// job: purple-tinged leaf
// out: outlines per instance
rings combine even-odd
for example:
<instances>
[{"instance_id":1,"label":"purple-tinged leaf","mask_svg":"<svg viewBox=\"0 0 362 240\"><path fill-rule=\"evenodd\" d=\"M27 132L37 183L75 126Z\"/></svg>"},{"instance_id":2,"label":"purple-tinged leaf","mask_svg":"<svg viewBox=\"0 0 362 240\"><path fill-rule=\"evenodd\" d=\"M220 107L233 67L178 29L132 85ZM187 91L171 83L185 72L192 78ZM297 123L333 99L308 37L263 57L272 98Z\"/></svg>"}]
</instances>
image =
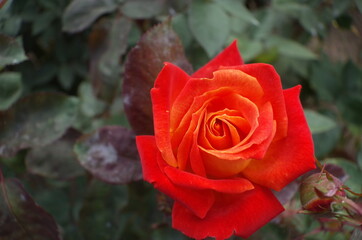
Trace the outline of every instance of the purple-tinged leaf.
<instances>
[{"instance_id":1,"label":"purple-tinged leaf","mask_svg":"<svg viewBox=\"0 0 362 240\"><path fill-rule=\"evenodd\" d=\"M275 191L273 191L274 194L283 205L284 205L290 201L295 195L298 191L300 183L299 181L295 180L289 184L279 192Z\"/></svg>"},{"instance_id":2,"label":"purple-tinged leaf","mask_svg":"<svg viewBox=\"0 0 362 240\"><path fill-rule=\"evenodd\" d=\"M93 29L89 38L90 56L90 79L92 83L94 92L97 97L108 102L111 102L117 93L120 84L121 72L120 61L122 56L126 51L128 41L128 37L131 27L132 22L129 19L122 16L117 16L111 19L105 18L97 22Z\"/></svg>"},{"instance_id":3,"label":"purple-tinged leaf","mask_svg":"<svg viewBox=\"0 0 362 240\"><path fill-rule=\"evenodd\" d=\"M5 111L0 112L0 156L8 157L14 155L18 150L26 148L44 146L52 142L62 136L67 129L73 124L76 119L78 107L78 100L73 97L69 97L65 95L56 93L47 93L34 93L17 101L12 107Z\"/></svg>"},{"instance_id":4,"label":"purple-tinged leaf","mask_svg":"<svg viewBox=\"0 0 362 240\"><path fill-rule=\"evenodd\" d=\"M84 172L83 168L80 166L74 153L73 148L75 141L79 138L81 134L75 130L69 129L68 131L62 138L55 141L50 144L43 147L39 147L31 149L27 154L25 161L27 169L30 172L44 177L57 179L64 180L71 179L78 176L82 175Z\"/></svg>"},{"instance_id":5,"label":"purple-tinged leaf","mask_svg":"<svg viewBox=\"0 0 362 240\"><path fill-rule=\"evenodd\" d=\"M7 1L8 0L0 0L0 9L4 6Z\"/></svg>"},{"instance_id":6,"label":"purple-tinged leaf","mask_svg":"<svg viewBox=\"0 0 362 240\"><path fill-rule=\"evenodd\" d=\"M35 240L61 240L61 238L58 227L52 216L34 202L30 195L27 193L21 184L17 179L4 179L0 171L0 182L1 186L0 203L0 240L22 240L26 239Z\"/></svg>"},{"instance_id":7,"label":"purple-tinged leaf","mask_svg":"<svg viewBox=\"0 0 362 240\"><path fill-rule=\"evenodd\" d=\"M76 154L81 165L95 177L103 181L114 184L124 184L132 181L136 181L142 179L142 172L135 142L135 136L132 131L123 127L115 126L107 126L100 129L92 134L81 137L77 142L74 148Z\"/></svg>"},{"instance_id":8,"label":"purple-tinged leaf","mask_svg":"<svg viewBox=\"0 0 362 240\"><path fill-rule=\"evenodd\" d=\"M326 163L328 164L323 164L324 168L324 170L331 174L335 177L337 177L340 181L345 182L348 178L349 177L345 170L342 167L332 163ZM319 173L322 171L319 169L314 169L303 175L303 178L305 178L315 173Z\"/></svg>"},{"instance_id":9,"label":"purple-tinged leaf","mask_svg":"<svg viewBox=\"0 0 362 240\"><path fill-rule=\"evenodd\" d=\"M143 35L141 39L135 47L130 52L126 61L123 86L123 90L124 108L131 126L137 135L144 134L153 134L152 106L150 96L150 90L153 86L156 78L163 66L164 62L170 62L177 65L188 73L192 73L192 68L185 56L182 44L178 36L172 29L168 21L151 29Z\"/></svg>"},{"instance_id":10,"label":"purple-tinged leaf","mask_svg":"<svg viewBox=\"0 0 362 240\"><path fill-rule=\"evenodd\" d=\"M348 176L343 168L337 165L333 164L326 164L324 169L335 177L337 177L341 182L345 182L348 178Z\"/></svg>"}]
</instances>

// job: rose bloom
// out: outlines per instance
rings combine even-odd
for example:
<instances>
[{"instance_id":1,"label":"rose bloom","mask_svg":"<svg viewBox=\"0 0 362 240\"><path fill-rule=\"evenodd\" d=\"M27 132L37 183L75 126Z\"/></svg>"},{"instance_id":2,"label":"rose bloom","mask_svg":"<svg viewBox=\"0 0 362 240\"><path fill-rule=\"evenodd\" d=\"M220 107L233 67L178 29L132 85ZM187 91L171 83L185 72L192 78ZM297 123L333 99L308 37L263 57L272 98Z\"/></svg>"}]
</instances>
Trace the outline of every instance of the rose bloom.
<instances>
[{"instance_id":1,"label":"rose bloom","mask_svg":"<svg viewBox=\"0 0 362 240\"><path fill-rule=\"evenodd\" d=\"M244 64L234 41L231 45L200 69L190 76L173 64L167 62L159 74L151 91L155 136L137 136L136 140L142 164L144 179L153 184L155 188L174 199L172 214L172 226L191 238L200 239L211 237L218 239L226 239L233 234L246 238L283 211L283 207L270 190L279 191L292 181L308 171L315 168L313 142L299 98L300 85L286 90L282 89L280 77L271 65L258 63L254 64Z\"/></svg>"}]
</instances>

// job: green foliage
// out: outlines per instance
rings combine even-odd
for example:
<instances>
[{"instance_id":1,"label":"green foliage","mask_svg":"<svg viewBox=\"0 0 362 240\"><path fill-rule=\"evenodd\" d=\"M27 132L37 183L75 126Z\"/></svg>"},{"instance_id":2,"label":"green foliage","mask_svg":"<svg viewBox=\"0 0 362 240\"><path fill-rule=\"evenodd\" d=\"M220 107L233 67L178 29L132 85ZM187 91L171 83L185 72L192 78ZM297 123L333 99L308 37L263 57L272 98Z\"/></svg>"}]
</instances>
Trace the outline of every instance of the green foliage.
<instances>
[{"instance_id":1,"label":"green foliage","mask_svg":"<svg viewBox=\"0 0 362 240\"><path fill-rule=\"evenodd\" d=\"M230 29L229 20L227 13L214 2L210 1L195 0L193 1L188 14L188 22L190 29L198 43L204 48L207 53L209 57L213 57L216 53L220 51L226 40L229 34Z\"/></svg>"},{"instance_id":2,"label":"green foliage","mask_svg":"<svg viewBox=\"0 0 362 240\"><path fill-rule=\"evenodd\" d=\"M65 10L62 19L63 31L72 33L81 31L85 29L91 25L96 19L104 14L112 12L117 9L118 4L116 0L104 0L100 1L94 0L88 1L90 0L75 0L70 3Z\"/></svg>"},{"instance_id":3,"label":"green foliage","mask_svg":"<svg viewBox=\"0 0 362 240\"><path fill-rule=\"evenodd\" d=\"M323 115L311 110L305 110L305 115L307 119L309 125L310 131L311 129L312 134L316 134L325 132L330 130L336 127L336 123L331 119Z\"/></svg>"},{"instance_id":4,"label":"green foliage","mask_svg":"<svg viewBox=\"0 0 362 240\"><path fill-rule=\"evenodd\" d=\"M1 149L0 156L11 156L21 149L31 147L38 147L46 145L61 137L66 130L71 127L77 116L78 100L74 97L69 97L62 94L48 93L34 93L21 99L9 109L0 113L0 147Z\"/></svg>"},{"instance_id":5,"label":"green foliage","mask_svg":"<svg viewBox=\"0 0 362 240\"><path fill-rule=\"evenodd\" d=\"M25 60L26 60L26 56L25 56L22 44L21 39L14 39L10 37L4 35L0 35L0 66L1 68L7 65L13 65L21 62Z\"/></svg>"},{"instance_id":6,"label":"green foliage","mask_svg":"<svg viewBox=\"0 0 362 240\"><path fill-rule=\"evenodd\" d=\"M4 110L8 108L21 96L22 90L22 86L21 77L20 73L16 72L5 72L0 74L0 110Z\"/></svg>"},{"instance_id":7,"label":"green foliage","mask_svg":"<svg viewBox=\"0 0 362 240\"><path fill-rule=\"evenodd\" d=\"M142 239L146 240L189 239L170 227L170 209L173 203L141 180L140 165L134 143L134 135L153 133L151 105L148 92L164 62L172 62L191 74L235 39L245 62L265 62L275 65L285 88L299 84L303 85L301 98L314 141L316 157L324 163L336 164L348 178L345 183L354 191L362 191L362 65L361 26L362 0L320 0L175 0L9 0L0 2L0 167L6 178L1 177L0 212L0 239L24 239L30 235L36 239L93 240ZM316 217L296 214L300 207L296 182L279 195L285 200L287 211L254 235L251 239L345 239L351 236L358 240L360 232L344 228L336 233ZM8 178L15 177L20 181Z\"/></svg>"}]
</instances>

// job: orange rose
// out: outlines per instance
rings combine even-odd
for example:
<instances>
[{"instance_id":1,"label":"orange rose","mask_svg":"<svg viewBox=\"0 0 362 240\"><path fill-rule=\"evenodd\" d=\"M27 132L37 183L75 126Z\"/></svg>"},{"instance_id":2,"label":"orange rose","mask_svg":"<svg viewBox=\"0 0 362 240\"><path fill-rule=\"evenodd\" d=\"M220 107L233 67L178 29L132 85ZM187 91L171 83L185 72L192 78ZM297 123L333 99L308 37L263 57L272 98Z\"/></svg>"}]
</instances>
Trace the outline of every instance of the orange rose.
<instances>
[{"instance_id":1,"label":"orange rose","mask_svg":"<svg viewBox=\"0 0 362 240\"><path fill-rule=\"evenodd\" d=\"M286 90L282 89L280 78L272 66L265 64L244 64L237 48L235 42L191 76L173 64L167 63L159 74L151 93L153 107L155 136L137 136L137 144L143 167L144 179L175 200L172 212L173 227L196 239L202 239L209 236L224 240L234 234L246 238L281 212L283 208L270 189L279 190L304 173L315 168L313 142L299 99L300 86Z\"/></svg>"}]
</instances>

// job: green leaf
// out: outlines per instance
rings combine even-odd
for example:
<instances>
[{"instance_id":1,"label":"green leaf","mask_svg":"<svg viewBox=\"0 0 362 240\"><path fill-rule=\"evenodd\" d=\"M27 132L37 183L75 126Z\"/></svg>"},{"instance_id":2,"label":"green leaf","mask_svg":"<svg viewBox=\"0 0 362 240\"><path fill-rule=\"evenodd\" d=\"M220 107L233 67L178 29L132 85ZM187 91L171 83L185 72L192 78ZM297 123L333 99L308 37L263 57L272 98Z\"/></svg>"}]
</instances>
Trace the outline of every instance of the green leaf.
<instances>
[{"instance_id":1,"label":"green leaf","mask_svg":"<svg viewBox=\"0 0 362 240\"><path fill-rule=\"evenodd\" d=\"M13 156L18 150L30 147L44 146L52 142L62 136L66 129L72 125L76 119L78 104L78 100L75 98L66 96L62 94L52 93L34 93L21 99L9 109L0 113L0 156Z\"/></svg>"},{"instance_id":2,"label":"green leaf","mask_svg":"<svg viewBox=\"0 0 362 240\"><path fill-rule=\"evenodd\" d=\"M336 98L340 96L343 85L341 79L341 67L338 63L334 63L330 62L327 58L324 58L312 64L310 77L308 79L312 87L317 94L318 98L325 101L335 101Z\"/></svg>"},{"instance_id":3,"label":"green leaf","mask_svg":"<svg viewBox=\"0 0 362 240\"><path fill-rule=\"evenodd\" d=\"M304 8L300 13L300 17L298 18L302 26L313 35L316 36L319 30L324 27L321 21L318 17L318 13L314 10L309 7L308 8Z\"/></svg>"},{"instance_id":4,"label":"green leaf","mask_svg":"<svg viewBox=\"0 0 362 240\"><path fill-rule=\"evenodd\" d=\"M301 11L306 10L304 9L308 8L305 4L299 3L295 1L274 1L273 3L273 7L278 10L283 12L285 14L289 14L295 16L293 17L298 17L300 12Z\"/></svg>"},{"instance_id":5,"label":"green leaf","mask_svg":"<svg viewBox=\"0 0 362 240\"><path fill-rule=\"evenodd\" d=\"M34 19L36 20L33 23L32 29L32 33L34 36L41 33L41 32L45 31L48 27L52 26L52 22L56 19L57 16L53 15L55 14L51 12L45 12L45 13Z\"/></svg>"},{"instance_id":6,"label":"green leaf","mask_svg":"<svg viewBox=\"0 0 362 240\"><path fill-rule=\"evenodd\" d=\"M112 12L116 10L119 4L118 0L73 0L66 8L62 19L63 25L63 31L73 33L81 31L85 29L91 25L96 19L104 14Z\"/></svg>"},{"instance_id":7,"label":"green leaf","mask_svg":"<svg viewBox=\"0 0 362 240\"><path fill-rule=\"evenodd\" d=\"M142 179L142 173L135 142L135 137L132 131L123 127L113 126L108 126L102 128L91 134L83 136L79 139L74 147L75 152L81 165L86 169L94 176L99 179L106 182L116 184L123 184Z\"/></svg>"},{"instance_id":8,"label":"green leaf","mask_svg":"<svg viewBox=\"0 0 362 240\"><path fill-rule=\"evenodd\" d=\"M124 101L124 108L131 126L137 135L142 134L153 134L153 124L152 105L150 95L150 90L153 86L158 74L163 67L165 62L170 62L177 65L188 73L192 73L192 68L185 56L182 44L177 34L173 31L169 22L165 22L154 27L144 34L136 46L129 52L125 66L124 79L122 89L122 93Z\"/></svg>"},{"instance_id":9,"label":"green leaf","mask_svg":"<svg viewBox=\"0 0 362 240\"><path fill-rule=\"evenodd\" d=\"M124 3L124 4L122 8L122 12L124 15L133 19L145 19L153 17L159 14L165 7L165 1L163 0L129 0Z\"/></svg>"},{"instance_id":10,"label":"green leaf","mask_svg":"<svg viewBox=\"0 0 362 240\"><path fill-rule=\"evenodd\" d=\"M341 111L344 118L349 122L357 125L362 126L362 114L361 110L362 102L362 96L360 95L348 95L346 96L342 96L339 100L337 104L337 105Z\"/></svg>"},{"instance_id":11,"label":"green leaf","mask_svg":"<svg viewBox=\"0 0 362 240\"><path fill-rule=\"evenodd\" d=\"M0 8L0 19L1 33L8 36L17 36L20 28L22 20L20 16L12 13L11 8L13 0L2 0L1 4L6 4L1 7Z\"/></svg>"},{"instance_id":12,"label":"green leaf","mask_svg":"<svg viewBox=\"0 0 362 240\"><path fill-rule=\"evenodd\" d=\"M27 59L24 52L21 40L20 38L16 39L0 34L0 68L4 67L2 66L17 64Z\"/></svg>"},{"instance_id":13,"label":"green leaf","mask_svg":"<svg viewBox=\"0 0 362 240\"><path fill-rule=\"evenodd\" d=\"M22 92L22 88L21 75L20 73L10 72L0 73L0 110L4 110L6 109L16 101L20 96Z\"/></svg>"},{"instance_id":14,"label":"green leaf","mask_svg":"<svg viewBox=\"0 0 362 240\"><path fill-rule=\"evenodd\" d=\"M26 239L49 240L61 240L60 232L56 223L52 216L34 202L34 201L17 179L4 179L0 172L1 193L0 191L0 214L1 218L0 233L0 238L3 240L22 240Z\"/></svg>"},{"instance_id":15,"label":"green leaf","mask_svg":"<svg viewBox=\"0 0 362 240\"><path fill-rule=\"evenodd\" d=\"M106 104L102 101L97 99L94 95L92 87L89 83L85 82L83 82L79 87L80 107L81 112L86 116L89 117L93 117L101 113L105 110Z\"/></svg>"},{"instance_id":16,"label":"green leaf","mask_svg":"<svg viewBox=\"0 0 362 240\"><path fill-rule=\"evenodd\" d=\"M121 82L120 77L121 68L120 63L121 56L126 52L128 39L132 24L128 18L122 17L116 17L114 18L105 20L97 24L92 33L92 36L98 40L96 43L92 44L90 64L90 80L92 83L93 89L95 96L107 102L111 102L118 93L117 91Z\"/></svg>"},{"instance_id":17,"label":"green leaf","mask_svg":"<svg viewBox=\"0 0 362 240\"><path fill-rule=\"evenodd\" d=\"M321 133L334 129L337 125L335 121L330 118L315 111L306 109L304 112L308 122L308 124L312 133L312 134L316 134Z\"/></svg>"},{"instance_id":18,"label":"green leaf","mask_svg":"<svg viewBox=\"0 0 362 240\"><path fill-rule=\"evenodd\" d=\"M124 237L121 234L125 226L125 220L121 211L128 203L128 191L127 186L116 186L93 180L87 189L84 203L80 211L79 218L79 226L84 239L90 240L113 239L120 239Z\"/></svg>"},{"instance_id":19,"label":"green leaf","mask_svg":"<svg viewBox=\"0 0 362 240\"><path fill-rule=\"evenodd\" d=\"M169 239L176 240L185 240L189 239L184 236L181 232L174 229L167 225L167 226L160 227L156 229L152 232L152 239L155 240L171 240Z\"/></svg>"},{"instance_id":20,"label":"green leaf","mask_svg":"<svg viewBox=\"0 0 362 240\"><path fill-rule=\"evenodd\" d=\"M254 36L252 38L258 41L262 40L263 41L268 40L268 39L271 35L271 33L274 28L277 24L278 20L278 16L277 12L270 8L267 8L266 12L265 12L263 17L261 20L260 24L255 30Z\"/></svg>"},{"instance_id":21,"label":"green leaf","mask_svg":"<svg viewBox=\"0 0 362 240\"><path fill-rule=\"evenodd\" d=\"M317 35L317 31L321 26L321 24L317 14L316 11L313 10L311 6L306 4L300 3L293 1L275 1L273 7L277 10L283 12L280 14L285 15L289 15L298 20L304 28L308 31L313 35Z\"/></svg>"},{"instance_id":22,"label":"green leaf","mask_svg":"<svg viewBox=\"0 0 362 240\"><path fill-rule=\"evenodd\" d=\"M65 64L61 65L59 69L58 76L59 82L64 89L68 90L72 87L74 80L74 74L71 67L68 65Z\"/></svg>"},{"instance_id":23,"label":"green leaf","mask_svg":"<svg viewBox=\"0 0 362 240\"><path fill-rule=\"evenodd\" d=\"M200 45L204 48L207 53L209 57L212 57L221 50L227 39L230 31L229 18L223 9L219 7L219 5L210 1L194 0L192 3L188 13L188 20L189 26L193 35Z\"/></svg>"},{"instance_id":24,"label":"green leaf","mask_svg":"<svg viewBox=\"0 0 362 240\"><path fill-rule=\"evenodd\" d=\"M250 23L257 26L258 24L259 26L259 22L251 12L245 7L241 1L237 0L217 0L216 3L220 5L223 9L232 15L242 20Z\"/></svg>"},{"instance_id":25,"label":"green leaf","mask_svg":"<svg viewBox=\"0 0 362 240\"><path fill-rule=\"evenodd\" d=\"M362 12L362 0L355 0L355 3L360 12L361 14Z\"/></svg>"},{"instance_id":26,"label":"green leaf","mask_svg":"<svg viewBox=\"0 0 362 240\"><path fill-rule=\"evenodd\" d=\"M316 59L317 55L307 48L305 47L301 44L295 41L284 38L277 36L271 36L268 40L269 45L277 47L280 54L291 57L301 59L309 60Z\"/></svg>"},{"instance_id":27,"label":"green leaf","mask_svg":"<svg viewBox=\"0 0 362 240\"><path fill-rule=\"evenodd\" d=\"M187 19L185 15L183 14L178 14L172 18L172 26L173 28L180 38L182 43L185 48L190 45L193 39L193 37L188 26Z\"/></svg>"},{"instance_id":28,"label":"green leaf","mask_svg":"<svg viewBox=\"0 0 362 240\"><path fill-rule=\"evenodd\" d=\"M346 12L347 12L347 11L350 6L352 2L352 0L344 0L342 1L337 1L333 2L333 15L336 17Z\"/></svg>"},{"instance_id":29,"label":"green leaf","mask_svg":"<svg viewBox=\"0 0 362 240\"><path fill-rule=\"evenodd\" d=\"M341 136L341 128L340 130L339 126L328 131L319 133L320 134L313 134L313 138L315 151L315 154L317 158L321 158L325 156L332 151L338 142Z\"/></svg>"},{"instance_id":30,"label":"green leaf","mask_svg":"<svg viewBox=\"0 0 362 240\"><path fill-rule=\"evenodd\" d=\"M27 170L32 173L45 177L50 178L64 180L71 179L81 175L84 173L83 169L79 164L74 154L73 150L73 146L76 140L81 134L73 130L66 133L62 138L55 141L50 144L43 147L36 147L30 150L27 154L25 159Z\"/></svg>"},{"instance_id":31,"label":"green leaf","mask_svg":"<svg viewBox=\"0 0 362 240\"><path fill-rule=\"evenodd\" d=\"M349 122L361 126L362 124L362 115L361 111L362 97L361 93L362 91L362 69L358 67L350 62L347 62L344 66L342 71L341 78L343 82L341 90L340 88L336 97L338 98L337 105L342 113L342 116Z\"/></svg>"},{"instance_id":32,"label":"green leaf","mask_svg":"<svg viewBox=\"0 0 362 240\"><path fill-rule=\"evenodd\" d=\"M244 61L247 62L248 62L256 57L263 52L264 48L262 43L258 41L252 40L245 38L239 37L238 40L238 46L242 55Z\"/></svg>"}]
</instances>

